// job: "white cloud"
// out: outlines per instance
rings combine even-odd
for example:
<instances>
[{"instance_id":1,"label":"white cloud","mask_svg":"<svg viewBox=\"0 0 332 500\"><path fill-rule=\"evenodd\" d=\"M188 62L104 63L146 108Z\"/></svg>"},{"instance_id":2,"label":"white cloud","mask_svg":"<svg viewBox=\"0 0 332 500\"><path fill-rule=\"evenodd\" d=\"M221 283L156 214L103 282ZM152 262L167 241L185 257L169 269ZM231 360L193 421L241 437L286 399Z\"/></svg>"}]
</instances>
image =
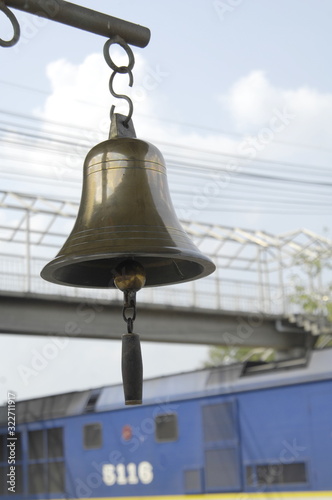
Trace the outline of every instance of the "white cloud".
<instances>
[{"instance_id":1,"label":"white cloud","mask_svg":"<svg viewBox=\"0 0 332 500\"><path fill-rule=\"evenodd\" d=\"M280 100L282 100L282 94L269 83L263 71L254 71L235 82L225 95L220 96L220 102L229 112L232 120L237 129L244 133L250 131L255 127L260 126L270 118L272 108L280 105Z\"/></svg>"},{"instance_id":2,"label":"white cloud","mask_svg":"<svg viewBox=\"0 0 332 500\"><path fill-rule=\"evenodd\" d=\"M64 59L59 60L51 63L47 66L46 72L51 84L52 90L51 95L47 98L42 110L38 110L38 114L47 122L48 120L71 124L81 127L85 127L89 129L100 129L108 115L107 109L105 103L110 100L107 78L108 74L106 63L99 54L91 54L80 64L75 65Z\"/></svg>"},{"instance_id":3,"label":"white cloud","mask_svg":"<svg viewBox=\"0 0 332 500\"><path fill-rule=\"evenodd\" d=\"M134 103L134 123L138 137L149 140L156 144L171 143L212 152L218 151L230 154L245 154L241 145L251 137L255 138L262 128L267 128L277 113L294 116L286 127L281 127L256 152L261 156L287 161L329 162L321 151L310 150L281 147L279 143L312 144L329 148L331 143L332 117L332 94L322 94L311 88L283 89L273 85L262 70L253 71L236 81L216 102L221 115L228 114L230 127L238 132L239 136L205 131L203 135L199 129L189 131L179 124L164 121L159 115L158 100L169 98L162 91L169 75L158 67L151 67L139 52L134 67L134 84L132 90L128 86L128 75L117 75L115 79L116 92L130 95ZM111 105L116 103L116 112L127 113L128 107L126 102L112 97L108 88L111 71L101 54L92 54L76 65L65 59L60 59L49 64L46 70L53 92L35 112L44 122L44 132L51 134L67 134L69 142L74 142L74 146L59 146L57 154L43 150L24 150L24 160L31 160L30 174L40 173L55 180L81 179L82 162L89 148L108 137L110 120L109 116ZM118 50L116 56L118 66L127 64L127 56ZM38 147L42 144L37 140L31 144ZM19 170L20 162L13 166ZM49 124L58 121L59 126ZM165 146L166 153L170 148Z\"/></svg>"},{"instance_id":4,"label":"white cloud","mask_svg":"<svg viewBox=\"0 0 332 500\"><path fill-rule=\"evenodd\" d=\"M162 92L162 86L167 79L167 73L163 73L158 67L152 69L141 54L137 54L134 70L134 84L131 90L128 85L128 75L116 75L114 82L116 91L131 96L134 104L134 123L138 137L158 143L174 143L205 150L224 152L230 154L241 154L241 145L248 135L254 137L275 118L276 112L286 117L292 117L286 127L279 127L278 131L259 152L261 156L294 161L308 159L307 151L293 150L281 148L279 142L302 144L316 144L320 146L330 147L332 124L332 94L321 94L313 89L302 87L295 89L280 88L272 84L265 73L259 70L253 71L236 81L218 100L221 114L228 113L232 129L243 135L238 137L215 132L201 134L199 130L185 131L181 124L170 124L158 115L158 100ZM116 112L127 113L128 107L127 103L110 95L108 87L111 71L101 54L90 54L82 63L74 64L62 59L49 64L47 72L53 90L51 95L47 98L42 109L36 110L37 114L45 120L71 124L88 129L91 132L83 132L77 147L70 151L80 155L77 166L81 165L82 158L90 147L98 142L107 138L109 127L109 112L112 104L116 104ZM127 57L117 52L117 65L127 64ZM313 150L309 152L312 157L318 152ZM68 134L74 131L68 127Z\"/></svg>"},{"instance_id":5,"label":"white cloud","mask_svg":"<svg viewBox=\"0 0 332 500\"><path fill-rule=\"evenodd\" d=\"M63 58L48 65L46 71L52 87L52 93L47 99L42 109L36 111L45 121L50 120L54 121L65 122L89 129L104 132L109 128L109 114L111 105L116 104L116 111L127 115L128 105L124 100L113 97L109 90L109 82L112 72L101 54L91 54L85 58L81 64L73 64ZM161 82L162 77L158 77L158 73L149 68L142 56L139 54L135 56L134 81L133 89L129 87L129 78L127 74L117 74L114 79L114 90L119 94L127 95L132 98L134 105L134 110L148 114L153 110L153 92ZM126 56L115 50L116 62L119 66L127 64ZM150 79L146 80L145 74L154 75Z\"/></svg>"},{"instance_id":6,"label":"white cloud","mask_svg":"<svg viewBox=\"0 0 332 500\"><path fill-rule=\"evenodd\" d=\"M90 54L81 64L73 64L64 59L50 63L47 68L47 75L51 83L52 93L46 100L43 107L36 110L36 114L46 122L53 121L71 124L91 130L90 141L105 140L109 127L109 114L112 103L116 105L116 112L127 114L128 106L125 101L112 97L109 91L109 79L112 73L101 54ZM159 88L168 77L168 73L161 70L158 65L154 67L149 66L141 54L135 55L134 82L132 90L128 85L128 75L115 75L114 86L117 93L128 95L132 98L134 109L133 119L137 134L141 139L147 137L156 141L170 142L205 148L233 151L236 144L234 140L217 134L213 134L204 138L197 132L183 134L180 125L165 123L158 114L158 98L160 94ZM117 65L127 64L126 57L117 53ZM83 134L82 139L88 140L87 134Z\"/></svg>"},{"instance_id":7,"label":"white cloud","mask_svg":"<svg viewBox=\"0 0 332 500\"><path fill-rule=\"evenodd\" d=\"M297 161L310 160L317 162L325 160L322 154L318 155L317 148L330 148L332 136L332 93L320 93L314 89L303 86L295 89L281 88L273 85L263 71L256 70L236 81L226 93L219 96L220 105L228 112L232 125L239 133L257 135L262 128L267 127L277 112L286 116L293 116L289 120L289 124L276 134L265 152L276 159L280 159ZM302 145L304 148L299 148L295 151L281 149L278 142ZM317 146L310 151L305 150L304 146Z\"/></svg>"}]
</instances>

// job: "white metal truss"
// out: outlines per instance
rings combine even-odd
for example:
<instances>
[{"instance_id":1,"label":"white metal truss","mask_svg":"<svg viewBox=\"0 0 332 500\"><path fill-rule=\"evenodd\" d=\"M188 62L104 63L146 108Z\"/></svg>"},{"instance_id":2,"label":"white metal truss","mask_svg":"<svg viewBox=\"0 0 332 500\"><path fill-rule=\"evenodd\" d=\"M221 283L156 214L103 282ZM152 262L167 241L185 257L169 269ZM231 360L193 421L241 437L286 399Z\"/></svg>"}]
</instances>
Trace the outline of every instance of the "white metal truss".
<instances>
[{"instance_id":1,"label":"white metal truss","mask_svg":"<svg viewBox=\"0 0 332 500\"><path fill-rule=\"evenodd\" d=\"M296 288L294 276L304 284L307 293L320 293L323 301L331 301L330 276L329 264L314 274L306 275L302 265L317 261L327 264L332 255L332 242L329 238L314 233L306 229L300 229L274 236L268 232L181 220L182 226L202 252L210 256L217 266L217 271L208 278L187 284L164 287L160 289L148 289L141 292L143 300L183 306L253 312L260 311L269 314L283 314L292 318L307 313L293 299ZM78 211L79 205L77 201L38 196L15 192L0 191L0 290L17 291L63 295L95 296L103 292L63 287L46 283L39 276L40 271L47 261L53 258L64 242L72 227Z\"/></svg>"}]
</instances>

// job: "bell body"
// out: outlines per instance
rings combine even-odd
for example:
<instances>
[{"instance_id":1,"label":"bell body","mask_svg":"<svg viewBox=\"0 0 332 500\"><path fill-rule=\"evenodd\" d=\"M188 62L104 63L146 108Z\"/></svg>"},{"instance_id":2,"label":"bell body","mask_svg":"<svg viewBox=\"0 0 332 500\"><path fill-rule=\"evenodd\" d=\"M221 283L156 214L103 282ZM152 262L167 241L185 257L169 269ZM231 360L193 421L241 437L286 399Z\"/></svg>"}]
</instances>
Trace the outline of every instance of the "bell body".
<instances>
[{"instance_id":1,"label":"bell body","mask_svg":"<svg viewBox=\"0 0 332 500\"><path fill-rule=\"evenodd\" d=\"M188 281L206 276L216 270L213 262L201 253L191 241L179 223L172 204L168 188L165 165L162 155L155 146L136 138L120 137L110 139L95 146L87 155L84 166L84 175L81 202L76 222L70 235L55 259L45 266L41 274L43 278L56 284L82 287L105 288L113 288L117 267L122 261L133 259L143 266L146 274L146 286L158 286Z\"/></svg>"}]
</instances>

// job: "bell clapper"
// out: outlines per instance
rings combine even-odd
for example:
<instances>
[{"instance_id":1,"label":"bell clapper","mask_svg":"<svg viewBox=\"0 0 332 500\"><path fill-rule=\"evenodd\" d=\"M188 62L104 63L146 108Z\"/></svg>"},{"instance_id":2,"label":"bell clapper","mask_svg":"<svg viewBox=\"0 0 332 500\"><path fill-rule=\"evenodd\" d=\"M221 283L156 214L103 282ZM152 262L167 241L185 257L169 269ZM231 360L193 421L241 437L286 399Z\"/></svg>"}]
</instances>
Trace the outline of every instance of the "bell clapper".
<instances>
[{"instance_id":1,"label":"bell clapper","mask_svg":"<svg viewBox=\"0 0 332 500\"><path fill-rule=\"evenodd\" d=\"M122 371L123 385L126 405L131 405L142 404L143 370L140 342L139 335L133 332L133 324L136 318L136 292L140 290L145 284L145 272L143 267L137 261L129 260L118 265L115 271L114 283L116 287L124 293L123 317L127 325L127 333L122 335Z\"/></svg>"}]
</instances>

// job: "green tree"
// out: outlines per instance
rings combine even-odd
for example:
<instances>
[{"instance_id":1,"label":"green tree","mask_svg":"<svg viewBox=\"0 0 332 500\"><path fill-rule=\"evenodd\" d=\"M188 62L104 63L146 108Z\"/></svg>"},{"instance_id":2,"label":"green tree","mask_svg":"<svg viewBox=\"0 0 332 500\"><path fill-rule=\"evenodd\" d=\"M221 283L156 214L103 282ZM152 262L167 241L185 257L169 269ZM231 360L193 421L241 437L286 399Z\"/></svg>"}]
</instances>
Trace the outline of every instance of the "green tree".
<instances>
[{"instance_id":1,"label":"green tree","mask_svg":"<svg viewBox=\"0 0 332 500\"><path fill-rule=\"evenodd\" d=\"M294 291L290 298L293 303L300 305L303 311L311 315L317 315L324 316L328 322L332 322L332 282L323 283L322 277L323 273L328 274L332 269L332 249L323 249L319 255L311 256L310 253L303 252L297 255L294 263L299 267L301 274L293 274L292 279Z\"/></svg>"},{"instance_id":2,"label":"green tree","mask_svg":"<svg viewBox=\"0 0 332 500\"><path fill-rule=\"evenodd\" d=\"M331 280L332 260L332 248L324 248L318 254L314 254L309 251L305 251L297 255L294 263L298 266L299 272L292 275L292 282L294 291L289 298L291 302L298 305L313 325L317 325L320 336L316 345L318 347L332 346L332 281L329 281L329 276Z\"/></svg>"},{"instance_id":3,"label":"green tree","mask_svg":"<svg viewBox=\"0 0 332 500\"><path fill-rule=\"evenodd\" d=\"M317 322L326 324L328 330L331 323L331 333L332 331L332 281L327 280L323 285L323 273L325 278L332 272L332 248L324 248L318 253L309 247L295 256L293 265L298 267L299 272L293 274L291 278L292 286L294 291L289 298L292 303L299 305L302 311L313 321L317 320ZM254 361L271 361L275 358L276 354L273 349L240 347L234 346L211 346L208 352L208 358L204 363L205 367L222 365L249 360ZM317 347L332 346L332 333L321 334Z\"/></svg>"},{"instance_id":4,"label":"green tree","mask_svg":"<svg viewBox=\"0 0 332 500\"><path fill-rule=\"evenodd\" d=\"M208 353L208 359L204 362L203 367L210 367L231 364L231 363L242 362L249 360L252 361L270 361L274 359L275 352L273 349L261 348L254 348L231 346L210 346Z\"/></svg>"}]
</instances>

